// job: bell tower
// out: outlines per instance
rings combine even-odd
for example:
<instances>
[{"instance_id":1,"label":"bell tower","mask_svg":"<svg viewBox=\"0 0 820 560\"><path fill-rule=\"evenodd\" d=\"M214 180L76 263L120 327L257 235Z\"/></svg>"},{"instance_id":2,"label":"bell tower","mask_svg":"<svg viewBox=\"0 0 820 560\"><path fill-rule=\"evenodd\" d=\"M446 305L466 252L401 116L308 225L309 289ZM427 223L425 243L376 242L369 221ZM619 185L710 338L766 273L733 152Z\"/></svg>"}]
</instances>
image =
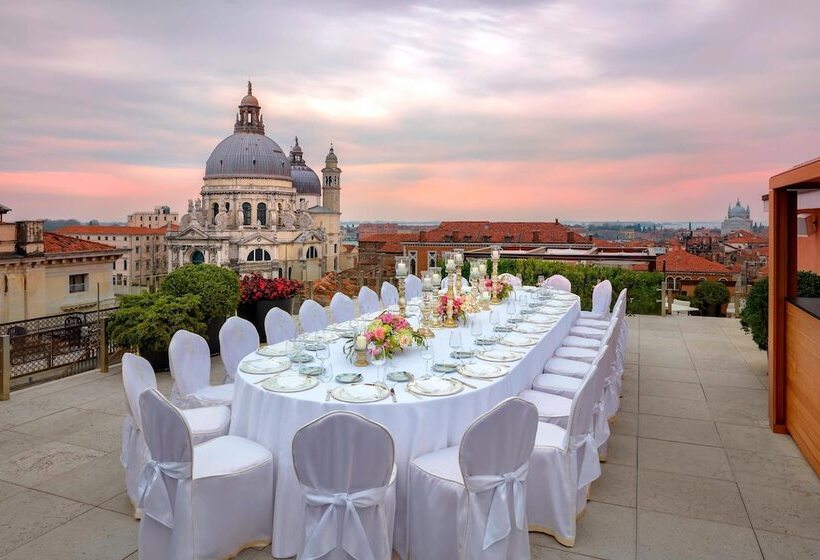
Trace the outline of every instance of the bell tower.
<instances>
[{"instance_id":1,"label":"bell tower","mask_svg":"<svg viewBox=\"0 0 820 560\"><path fill-rule=\"evenodd\" d=\"M240 102L239 109L236 119L234 130L235 133L244 132L260 134L264 134L264 126L261 114L261 108L257 99L252 93L252 83L248 81L247 95L244 96Z\"/></svg>"},{"instance_id":2,"label":"bell tower","mask_svg":"<svg viewBox=\"0 0 820 560\"><path fill-rule=\"evenodd\" d=\"M335 212L340 213L340 178L341 170L338 166L338 159L334 152L333 144L331 144L329 152L326 157L325 166L322 170L323 180L323 200L322 205L326 208Z\"/></svg>"}]
</instances>

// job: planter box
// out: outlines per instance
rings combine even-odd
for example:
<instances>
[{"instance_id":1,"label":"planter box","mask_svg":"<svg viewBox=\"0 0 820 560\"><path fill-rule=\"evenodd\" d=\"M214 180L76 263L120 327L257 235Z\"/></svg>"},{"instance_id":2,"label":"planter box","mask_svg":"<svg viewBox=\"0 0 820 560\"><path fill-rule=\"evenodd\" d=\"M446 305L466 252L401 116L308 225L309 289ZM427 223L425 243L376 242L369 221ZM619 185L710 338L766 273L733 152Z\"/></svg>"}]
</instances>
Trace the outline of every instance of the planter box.
<instances>
[{"instance_id":1,"label":"planter box","mask_svg":"<svg viewBox=\"0 0 820 560\"><path fill-rule=\"evenodd\" d=\"M215 355L220 353L219 332L226 320L226 318L221 317L217 317L208 320L207 324L206 337L211 355Z\"/></svg>"},{"instance_id":2,"label":"planter box","mask_svg":"<svg viewBox=\"0 0 820 560\"><path fill-rule=\"evenodd\" d=\"M266 342L266 338L264 326L264 321L267 314L272 308L279 308L290 314L293 312L293 298L289 299L269 300L261 300L254 303L240 303L237 310L237 315L242 318L247 320L254 324L260 337L260 341Z\"/></svg>"},{"instance_id":3,"label":"planter box","mask_svg":"<svg viewBox=\"0 0 820 560\"><path fill-rule=\"evenodd\" d=\"M167 351L146 351L140 350L140 356L146 359L154 369L155 372L169 371L169 360Z\"/></svg>"}]
</instances>

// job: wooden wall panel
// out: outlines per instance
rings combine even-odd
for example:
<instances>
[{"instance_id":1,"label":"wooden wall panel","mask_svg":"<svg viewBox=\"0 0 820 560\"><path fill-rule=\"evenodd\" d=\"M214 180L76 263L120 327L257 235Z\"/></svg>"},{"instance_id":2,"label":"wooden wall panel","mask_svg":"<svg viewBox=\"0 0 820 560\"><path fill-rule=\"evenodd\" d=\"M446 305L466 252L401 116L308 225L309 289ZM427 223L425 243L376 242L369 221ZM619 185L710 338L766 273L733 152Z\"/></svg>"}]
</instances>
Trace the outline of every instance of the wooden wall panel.
<instances>
[{"instance_id":1,"label":"wooden wall panel","mask_svg":"<svg viewBox=\"0 0 820 560\"><path fill-rule=\"evenodd\" d=\"M788 430L815 471L820 475L820 320L791 304L786 304L786 385L785 389L786 405L786 421Z\"/></svg>"}]
</instances>

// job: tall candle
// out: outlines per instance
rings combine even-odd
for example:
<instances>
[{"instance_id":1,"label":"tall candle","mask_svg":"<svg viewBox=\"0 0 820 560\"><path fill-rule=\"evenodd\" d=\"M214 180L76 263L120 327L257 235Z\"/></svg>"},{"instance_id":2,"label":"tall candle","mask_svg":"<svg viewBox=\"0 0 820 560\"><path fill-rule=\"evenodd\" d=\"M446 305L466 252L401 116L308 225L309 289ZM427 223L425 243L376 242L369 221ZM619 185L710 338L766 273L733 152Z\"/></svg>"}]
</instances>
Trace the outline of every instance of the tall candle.
<instances>
[{"instance_id":1,"label":"tall candle","mask_svg":"<svg viewBox=\"0 0 820 560\"><path fill-rule=\"evenodd\" d=\"M359 350L365 350L367 345L366 337L362 335L359 335L356 339L356 349Z\"/></svg>"},{"instance_id":2,"label":"tall candle","mask_svg":"<svg viewBox=\"0 0 820 560\"><path fill-rule=\"evenodd\" d=\"M497 250L493 250L491 254L492 261L493 260L498 260L500 256L500 252Z\"/></svg>"},{"instance_id":3,"label":"tall candle","mask_svg":"<svg viewBox=\"0 0 820 560\"><path fill-rule=\"evenodd\" d=\"M464 254L461 252L456 252L455 255L455 264L457 265L461 265L463 264Z\"/></svg>"},{"instance_id":4,"label":"tall candle","mask_svg":"<svg viewBox=\"0 0 820 560\"><path fill-rule=\"evenodd\" d=\"M486 276L487 270L487 268L486 263L483 262L479 264L479 274L481 277Z\"/></svg>"},{"instance_id":5,"label":"tall candle","mask_svg":"<svg viewBox=\"0 0 820 560\"><path fill-rule=\"evenodd\" d=\"M433 273L433 284L437 285L441 283L441 274L437 271Z\"/></svg>"},{"instance_id":6,"label":"tall candle","mask_svg":"<svg viewBox=\"0 0 820 560\"><path fill-rule=\"evenodd\" d=\"M428 290L432 289L432 286L433 282L431 277L429 276L424 276L423 281L423 288L424 290Z\"/></svg>"},{"instance_id":7,"label":"tall candle","mask_svg":"<svg viewBox=\"0 0 820 560\"><path fill-rule=\"evenodd\" d=\"M455 269L456 263L455 265L455 260L452 258L448 258L446 266L447 270L451 271Z\"/></svg>"},{"instance_id":8,"label":"tall candle","mask_svg":"<svg viewBox=\"0 0 820 560\"><path fill-rule=\"evenodd\" d=\"M396 269L396 274L401 277L407 275L407 266L405 263L401 262L397 264Z\"/></svg>"}]
</instances>

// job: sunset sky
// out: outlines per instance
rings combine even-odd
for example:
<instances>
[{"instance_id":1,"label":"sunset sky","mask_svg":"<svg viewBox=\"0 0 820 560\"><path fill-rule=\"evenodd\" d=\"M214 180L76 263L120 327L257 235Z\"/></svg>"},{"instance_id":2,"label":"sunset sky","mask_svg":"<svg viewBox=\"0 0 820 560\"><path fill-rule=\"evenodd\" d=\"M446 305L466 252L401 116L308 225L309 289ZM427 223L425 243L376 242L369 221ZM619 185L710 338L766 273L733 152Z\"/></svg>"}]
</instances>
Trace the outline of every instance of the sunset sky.
<instances>
[{"instance_id":1,"label":"sunset sky","mask_svg":"<svg viewBox=\"0 0 820 560\"><path fill-rule=\"evenodd\" d=\"M0 14L0 203L13 208L10 219L57 218L124 220L127 213L165 203L184 212L187 199L198 196L206 158L220 140L232 133L234 112L250 78L262 106L267 134L287 151L297 134L309 165L318 171L333 140L342 173L342 219L687 220L719 221L736 198L751 205L753 219L764 219L761 200L770 175L820 154L820 45L816 32L820 1L757 1L435 2L412 5L404 2L326 1L160 2L2 2Z\"/></svg>"}]
</instances>

